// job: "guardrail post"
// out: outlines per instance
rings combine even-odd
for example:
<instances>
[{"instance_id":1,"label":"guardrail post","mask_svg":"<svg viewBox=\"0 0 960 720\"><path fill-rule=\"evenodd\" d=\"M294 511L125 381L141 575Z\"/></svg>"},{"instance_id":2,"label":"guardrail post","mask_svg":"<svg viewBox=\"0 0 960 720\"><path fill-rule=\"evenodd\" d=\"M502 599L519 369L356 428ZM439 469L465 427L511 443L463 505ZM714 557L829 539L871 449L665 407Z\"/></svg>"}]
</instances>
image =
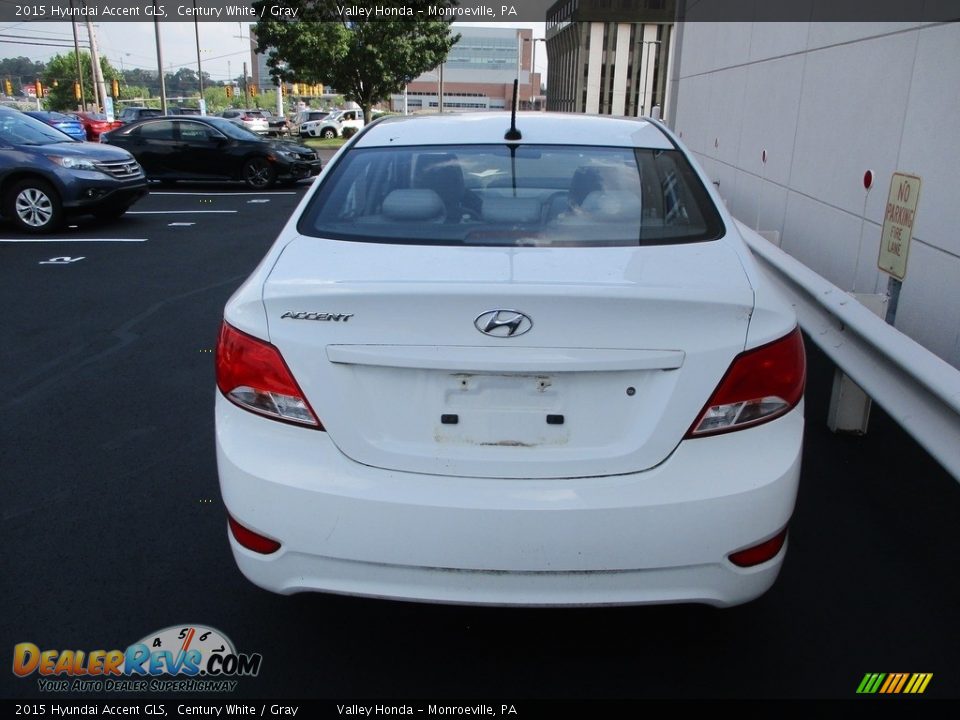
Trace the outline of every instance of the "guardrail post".
<instances>
[{"instance_id":1,"label":"guardrail post","mask_svg":"<svg viewBox=\"0 0 960 720\"><path fill-rule=\"evenodd\" d=\"M828 413L827 424L830 430L835 433L839 432L865 435L868 429L870 411L872 404L871 398L848 376L838 366L834 373L833 383ZM855 298L879 317L883 317L886 309L887 299L886 295L851 293Z\"/></svg>"}]
</instances>

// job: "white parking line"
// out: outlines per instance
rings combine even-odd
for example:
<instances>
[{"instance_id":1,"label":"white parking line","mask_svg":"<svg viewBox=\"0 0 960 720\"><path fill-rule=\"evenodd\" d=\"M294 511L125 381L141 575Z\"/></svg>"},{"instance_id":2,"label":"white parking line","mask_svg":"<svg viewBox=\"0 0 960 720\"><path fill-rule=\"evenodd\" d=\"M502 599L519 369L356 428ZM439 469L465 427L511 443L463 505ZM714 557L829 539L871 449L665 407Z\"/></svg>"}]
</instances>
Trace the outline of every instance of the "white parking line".
<instances>
[{"instance_id":1,"label":"white parking line","mask_svg":"<svg viewBox=\"0 0 960 720\"><path fill-rule=\"evenodd\" d=\"M197 223L191 222L171 222L173 223L168 223L168 227L186 227L193 226Z\"/></svg>"},{"instance_id":2,"label":"white parking line","mask_svg":"<svg viewBox=\"0 0 960 720\"><path fill-rule=\"evenodd\" d=\"M126 215L155 214L196 214L200 213L211 214L234 214L238 212L237 210L172 210L168 211L128 211Z\"/></svg>"},{"instance_id":3,"label":"white parking line","mask_svg":"<svg viewBox=\"0 0 960 720\"><path fill-rule=\"evenodd\" d=\"M178 192L156 191L151 191L148 195L173 195L196 196L229 196L252 195L294 195L298 193L292 191L278 191L256 192Z\"/></svg>"},{"instance_id":4,"label":"white parking line","mask_svg":"<svg viewBox=\"0 0 960 720\"><path fill-rule=\"evenodd\" d=\"M0 242L17 243L51 243L74 242L147 242L147 239L100 238L0 238Z\"/></svg>"}]
</instances>

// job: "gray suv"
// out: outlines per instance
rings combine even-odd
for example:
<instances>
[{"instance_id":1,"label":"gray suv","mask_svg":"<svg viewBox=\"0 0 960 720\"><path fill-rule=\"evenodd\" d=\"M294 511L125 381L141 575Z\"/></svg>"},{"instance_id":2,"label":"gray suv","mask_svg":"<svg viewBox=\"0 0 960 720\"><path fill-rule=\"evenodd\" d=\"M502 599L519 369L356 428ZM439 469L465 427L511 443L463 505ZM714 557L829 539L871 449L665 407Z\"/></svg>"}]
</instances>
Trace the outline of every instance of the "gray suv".
<instances>
[{"instance_id":1,"label":"gray suv","mask_svg":"<svg viewBox=\"0 0 960 720\"><path fill-rule=\"evenodd\" d=\"M147 193L147 181L141 167L131 154L119 148L74 140L57 129L15 110L0 107L0 213L23 231L33 233L52 232L61 226L66 216L72 214L90 214L103 219L119 217L134 203Z\"/></svg>"},{"instance_id":2,"label":"gray suv","mask_svg":"<svg viewBox=\"0 0 960 720\"><path fill-rule=\"evenodd\" d=\"M117 119L125 124L149 117L161 116L163 114L161 110L157 108L139 107L124 107Z\"/></svg>"}]
</instances>

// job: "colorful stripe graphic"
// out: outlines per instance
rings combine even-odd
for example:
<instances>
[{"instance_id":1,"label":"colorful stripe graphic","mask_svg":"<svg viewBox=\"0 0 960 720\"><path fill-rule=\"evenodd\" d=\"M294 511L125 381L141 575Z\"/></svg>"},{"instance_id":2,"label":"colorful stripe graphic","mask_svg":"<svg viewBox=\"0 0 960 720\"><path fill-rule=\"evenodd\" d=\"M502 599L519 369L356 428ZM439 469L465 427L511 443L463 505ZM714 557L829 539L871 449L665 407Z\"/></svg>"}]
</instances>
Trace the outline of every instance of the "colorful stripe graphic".
<instances>
[{"instance_id":1,"label":"colorful stripe graphic","mask_svg":"<svg viewBox=\"0 0 960 720\"><path fill-rule=\"evenodd\" d=\"M920 694L924 693L933 676L933 673L866 673L856 691L857 694Z\"/></svg>"}]
</instances>

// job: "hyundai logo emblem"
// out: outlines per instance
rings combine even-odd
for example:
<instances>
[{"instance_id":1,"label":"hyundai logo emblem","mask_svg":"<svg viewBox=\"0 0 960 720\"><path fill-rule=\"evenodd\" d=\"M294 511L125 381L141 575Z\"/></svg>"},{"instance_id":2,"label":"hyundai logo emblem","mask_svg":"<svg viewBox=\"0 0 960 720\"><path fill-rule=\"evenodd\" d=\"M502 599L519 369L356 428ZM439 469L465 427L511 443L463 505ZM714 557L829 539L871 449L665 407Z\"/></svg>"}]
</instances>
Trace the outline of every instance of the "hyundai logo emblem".
<instances>
[{"instance_id":1,"label":"hyundai logo emblem","mask_svg":"<svg viewBox=\"0 0 960 720\"><path fill-rule=\"evenodd\" d=\"M522 312L506 309L499 309L485 312L478 316L474 322L475 327L482 333L495 337L516 337L524 334L532 328L533 324L531 318Z\"/></svg>"}]
</instances>

